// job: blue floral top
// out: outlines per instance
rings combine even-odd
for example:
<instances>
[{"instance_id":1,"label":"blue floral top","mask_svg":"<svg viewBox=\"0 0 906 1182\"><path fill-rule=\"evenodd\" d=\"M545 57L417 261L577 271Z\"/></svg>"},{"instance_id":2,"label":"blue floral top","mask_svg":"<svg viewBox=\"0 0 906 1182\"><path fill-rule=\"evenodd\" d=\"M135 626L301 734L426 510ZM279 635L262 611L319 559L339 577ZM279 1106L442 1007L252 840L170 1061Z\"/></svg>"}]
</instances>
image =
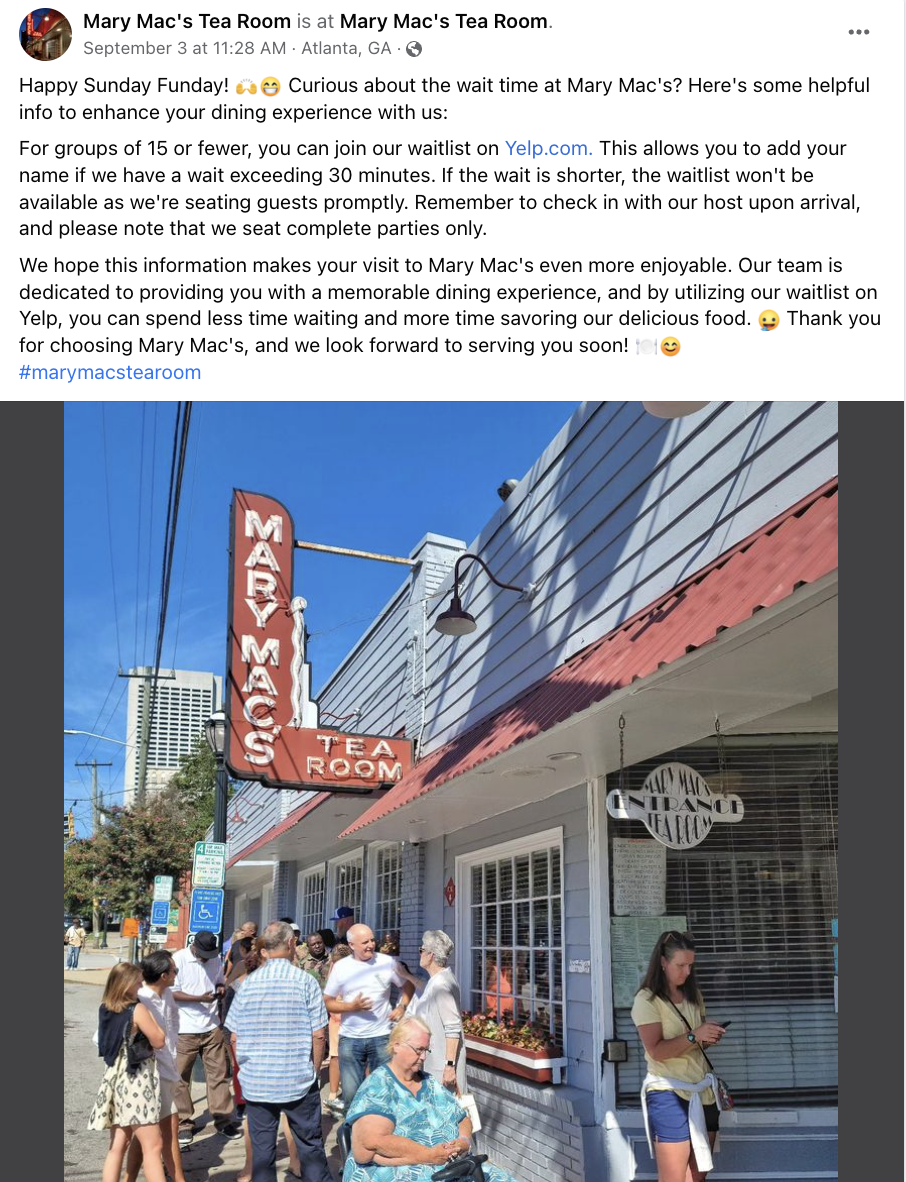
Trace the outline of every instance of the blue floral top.
<instances>
[{"instance_id":1,"label":"blue floral top","mask_svg":"<svg viewBox=\"0 0 906 1182\"><path fill-rule=\"evenodd\" d=\"M373 1071L358 1090L346 1118L350 1125L363 1116L378 1115L394 1122L394 1134L428 1147L459 1138L459 1124L468 1116L454 1094L431 1077L423 1075L421 1089L414 1096L396 1077L387 1065ZM435 1165L382 1166L355 1162L352 1152L345 1162L342 1182L429 1182L431 1175L442 1167ZM515 1182L506 1172L487 1163L483 1167L487 1182Z\"/></svg>"}]
</instances>

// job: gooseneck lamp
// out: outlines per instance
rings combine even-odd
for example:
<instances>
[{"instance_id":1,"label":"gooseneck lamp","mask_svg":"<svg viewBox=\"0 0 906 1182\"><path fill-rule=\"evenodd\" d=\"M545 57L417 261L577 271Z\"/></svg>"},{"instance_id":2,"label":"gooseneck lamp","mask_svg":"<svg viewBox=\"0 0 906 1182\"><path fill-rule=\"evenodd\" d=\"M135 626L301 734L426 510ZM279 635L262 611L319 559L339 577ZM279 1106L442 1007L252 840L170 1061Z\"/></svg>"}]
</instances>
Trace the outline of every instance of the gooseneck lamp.
<instances>
[{"instance_id":1,"label":"gooseneck lamp","mask_svg":"<svg viewBox=\"0 0 906 1182\"><path fill-rule=\"evenodd\" d=\"M530 599L535 590L532 586L524 588L504 583L497 579L484 561L477 555L466 553L458 557L454 566L453 589L449 608L438 617L434 625L435 630L444 635L456 637L471 634L478 628L473 616L464 610L458 591L461 564L469 562L477 562L484 570L492 582L502 589L518 592L526 599Z\"/></svg>"}]
</instances>

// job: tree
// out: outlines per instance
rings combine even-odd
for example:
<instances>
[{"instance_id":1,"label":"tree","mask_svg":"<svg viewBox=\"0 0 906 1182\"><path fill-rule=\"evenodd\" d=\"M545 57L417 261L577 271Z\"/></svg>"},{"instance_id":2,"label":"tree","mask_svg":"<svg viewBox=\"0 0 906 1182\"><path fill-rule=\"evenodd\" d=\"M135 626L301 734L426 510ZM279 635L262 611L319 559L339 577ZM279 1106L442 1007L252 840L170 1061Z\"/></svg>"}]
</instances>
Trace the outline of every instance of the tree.
<instances>
[{"instance_id":1,"label":"tree","mask_svg":"<svg viewBox=\"0 0 906 1182\"><path fill-rule=\"evenodd\" d=\"M169 875L177 882L190 869L195 841L203 840L213 820L217 762L202 736L165 789L137 807L104 809L105 822L97 834L86 840L72 843L64 853L64 896L81 907L90 903L92 896L104 896L111 911L140 916L149 914L154 876Z\"/></svg>"},{"instance_id":2,"label":"tree","mask_svg":"<svg viewBox=\"0 0 906 1182\"><path fill-rule=\"evenodd\" d=\"M204 835L213 823L214 815L214 792L216 783L217 761L204 736L199 735L191 752L180 760L180 768L171 779L163 795L178 800L180 807L195 816L200 832L196 840L202 840Z\"/></svg>"}]
</instances>

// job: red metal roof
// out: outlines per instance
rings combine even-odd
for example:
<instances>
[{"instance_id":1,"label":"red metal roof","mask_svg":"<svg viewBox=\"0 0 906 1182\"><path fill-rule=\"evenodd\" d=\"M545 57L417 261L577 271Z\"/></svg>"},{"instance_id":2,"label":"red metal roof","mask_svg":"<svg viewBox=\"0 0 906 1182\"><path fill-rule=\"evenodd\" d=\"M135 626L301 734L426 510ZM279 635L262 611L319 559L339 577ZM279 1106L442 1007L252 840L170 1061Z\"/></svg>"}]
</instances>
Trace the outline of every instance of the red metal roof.
<instances>
[{"instance_id":1,"label":"red metal roof","mask_svg":"<svg viewBox=\"0 0 906 1182\"><path fill-rule=\"evenodd\" d=\"M837 568L837 483L836 479L779 516L655 602L539 680L509 704L424 759L396 785L339 836L347 837L521 742L530 739L715 638L717 634L791 595L800 585L814 582Z\"/></svg>"}]
</instances>

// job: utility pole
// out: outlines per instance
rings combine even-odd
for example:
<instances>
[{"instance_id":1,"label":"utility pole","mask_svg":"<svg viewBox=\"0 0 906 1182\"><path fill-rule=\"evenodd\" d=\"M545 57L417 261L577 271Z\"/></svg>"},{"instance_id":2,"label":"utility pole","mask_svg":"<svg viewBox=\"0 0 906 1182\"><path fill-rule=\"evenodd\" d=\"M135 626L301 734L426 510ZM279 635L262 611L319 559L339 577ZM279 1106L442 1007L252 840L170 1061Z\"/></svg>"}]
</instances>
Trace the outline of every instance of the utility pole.
<instances>
[{"instance_id":1,"label":"utility pole","mask_svg":"<svg viewBox=\"0 0 906 1182\"><path fill-rule=\"evenodd\" d=\"M112 762L99 762L94 760L85 762L76 762L75 767L91 767L92 771L91 805L92 811L92 836L96 836L100 826L100 810L99 806L97 768L101 766L112 766ZM92 901L92 927L96 948L106 946L106 932L103 933L104 940L102 945L101 923L99 897L95 892Z\"/></svg>"}]
</instances>

